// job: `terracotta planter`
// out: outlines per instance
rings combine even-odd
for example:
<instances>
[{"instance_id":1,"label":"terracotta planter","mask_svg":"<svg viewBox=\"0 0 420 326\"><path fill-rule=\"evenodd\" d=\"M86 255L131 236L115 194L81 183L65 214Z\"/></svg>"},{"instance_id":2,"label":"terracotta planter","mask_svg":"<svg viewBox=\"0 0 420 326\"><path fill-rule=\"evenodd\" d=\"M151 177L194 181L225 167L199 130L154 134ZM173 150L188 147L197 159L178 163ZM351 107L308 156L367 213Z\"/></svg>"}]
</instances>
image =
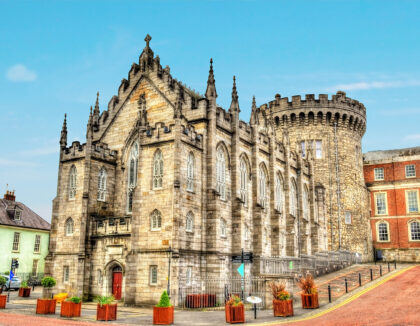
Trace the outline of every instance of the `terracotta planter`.
<instances>
[{"instance_id":1,"label":"terracotta planter","mask_svg":"<svg viewBox=\"0 0 420 326\"><path fill-rule=\"evenodd\" d=\"M116 320L117 318L117 304L105 304L101 306L99 303L97 306L97 320L106 321L112 320Z\"/></svg>"},{"instance_id":2,"label":"terracotta planter","mask_svg":"<svg viewBox=\"0 0 420 326\"><path fill-rule=\"evenodd\" d=\"M6 307L6 305L7 295L0 295L0 309L5 309Z\"/></svg>"},{"instance_id":3,"label":"terracotta planter","mask_svg":"<svg viewBox=\"0 0 420 326\"><path fill-rule=\"evenodd\" d=\"M319 308L318 297L318 293L314 293L316 294L301 294L302 306L303 309L312 309Z\"/></svg>"},{"instance_id":4,"label":"terracotta planter","mask_svg":"<svg viewBox=\"0 0 420 326\"><path fill-rule=\"evenodd\" d=\"M60 316L63 317L70 317L68 318L75 317L80 317L81 313L81 308L82 302L78 303L76 303L69 301L63 301L61 305L61 309Z\"/></svg>"},{"instance_id":5,"label":"terracotta planter","mask_svg":"<svg viewBox=\"0 0 420 326\"><path fill-rule=\"evenodd\" d=\"M153 307L153 324L156 325L168 325L173 324L174 318L174 307L172 306L170 307Z\"/></svg>"},{"instance_id":6,"label":"terracotta planter","mask_svg":"<svg viewBox=\"0 0 420 326\"><path fill-rule=\"evenodd\" d=\"M31 288L27 287L29 288L19 288L19 291L18 296L21 297L28 297L30 296Z\"/></svg>"},{"instance_id":7,"label":"terracotta planter","mask_svg":"<svg viewBox=\"0 0 420 326\"><path fill-rule=\"evenodd\" d=\"M226 322L231 324L236 323L245 323L245 313L244 306L243 304L238 306L225 305L225 310Z\"/></svg>"},{"instance_id":8,"label":"terracotta planter","mask_svg":"<svg viewBox=\"0 0 420 326\"><path fill-rule=\"evenodd\" d=\"M293 301L292 299L286 300L278 300L274 299L273 302L273 312L275 317L282 317L293 316L294 313L293 308Z\"/></svg>"},{"instance_id":9,"label":"terracotta planter","mask_svg":"<svg viewBox=\"0 0 420 326\"><path fill-rule=\"evenodd\" d=\"M56 300L52 299L37 299L36 314L55 314L56 306Z\"/></svg>"}]
</instances>

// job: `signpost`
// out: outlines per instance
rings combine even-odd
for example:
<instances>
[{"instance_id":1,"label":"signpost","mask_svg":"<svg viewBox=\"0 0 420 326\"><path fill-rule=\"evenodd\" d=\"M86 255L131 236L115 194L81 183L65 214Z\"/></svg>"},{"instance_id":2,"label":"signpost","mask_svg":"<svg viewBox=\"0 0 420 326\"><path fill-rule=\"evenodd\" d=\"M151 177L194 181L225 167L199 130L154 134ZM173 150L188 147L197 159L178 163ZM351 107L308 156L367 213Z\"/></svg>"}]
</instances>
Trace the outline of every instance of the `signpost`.
<instances>
[{"instance_id":1,"label":"signpost","mask_svg":"<svg viewBox=\"0 0 420 326\"><path fill-rule=\"evenodd\" d=\"M253 261L253 253L251 252L246 252L245 253L243 249L242 250L240 255L233 255L232 258L232 263L241 263L237 270L238 272L241 276L241 299L244 300L244 278L245 272L244 267L245 269L245 263L252 263Z\"/></svg>"}]
</instances>

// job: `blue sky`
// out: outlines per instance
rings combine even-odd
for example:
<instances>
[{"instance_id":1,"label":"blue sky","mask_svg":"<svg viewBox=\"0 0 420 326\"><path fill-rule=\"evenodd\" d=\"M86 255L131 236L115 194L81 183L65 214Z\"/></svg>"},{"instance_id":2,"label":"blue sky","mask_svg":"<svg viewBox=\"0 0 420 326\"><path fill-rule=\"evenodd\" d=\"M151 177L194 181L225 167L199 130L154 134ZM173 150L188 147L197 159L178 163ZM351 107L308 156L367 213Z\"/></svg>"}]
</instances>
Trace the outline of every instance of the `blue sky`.
<instances>
[{"instance_id":1,"label":"blue sky","mask_svg":"<svg viewBox=\"0 0 420 326\"><path fill-rule=\"evenodd\" d=\"M64 112L68 113L69 143L74 140L85 141L85 131L90 105L94 104L96 92L100 92L100 109L105 109L112 95L116 94L122 78L126 78L132 62L137 62L147 33L152 36L151 47L160 57L162 66L170 65L173 76L201 93L205 92L209 58L213 56L219 104L227 108L230 102L232 75L236 75L242 119L248 122L253 94L259 105L273 99L276 93L286 96L323 93L334 94L339 88L366 105L368 118L367 131L363 140L363 151L407 147L420 145L420 107L418 99L420 87L420 1L311 1L29 1L0 1L0 117L0 190L16 189L17 199L24 202L49 221L52 201L56 193L58 161L58 143Z\"/></svg>"}]
</instances>

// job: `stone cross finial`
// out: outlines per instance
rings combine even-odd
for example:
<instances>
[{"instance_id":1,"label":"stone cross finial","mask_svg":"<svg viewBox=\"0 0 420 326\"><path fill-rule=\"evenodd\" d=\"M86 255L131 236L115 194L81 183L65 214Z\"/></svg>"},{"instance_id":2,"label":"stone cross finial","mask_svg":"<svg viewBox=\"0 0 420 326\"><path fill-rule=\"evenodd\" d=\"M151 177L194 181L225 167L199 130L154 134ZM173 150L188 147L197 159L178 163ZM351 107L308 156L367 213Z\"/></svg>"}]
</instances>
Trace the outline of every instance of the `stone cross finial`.
<instances>
[{"instance_id":1,"label":"stone cross finial","mask_svg":"<svg viewBox=\"0 0 420 326\"><path fill-rule=\"evenodd\" d=\"M151 39L152 39L150 35L148 34L147 34L144 40L145 40L146 44L146 47L149 48L149 44Z\"/></svg>"}]
</instances>

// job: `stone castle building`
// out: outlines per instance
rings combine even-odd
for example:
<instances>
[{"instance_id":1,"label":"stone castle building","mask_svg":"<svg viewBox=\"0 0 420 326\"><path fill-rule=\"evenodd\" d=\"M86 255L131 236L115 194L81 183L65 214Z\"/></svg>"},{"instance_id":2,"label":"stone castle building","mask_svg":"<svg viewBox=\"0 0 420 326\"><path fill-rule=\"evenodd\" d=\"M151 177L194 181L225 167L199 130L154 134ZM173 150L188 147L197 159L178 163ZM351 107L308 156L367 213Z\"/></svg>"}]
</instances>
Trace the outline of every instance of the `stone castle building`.
<instances>
[{"instance_id":1,"label":"stone castle building","mask_svg":"<svg viewBox=\"0 0 420 326\"><path fill-rule=\"evenodd\" d=\"M76 141L67 147L67 126L65 118L61 134L57 195L53 202L50 254L47 258L47 272L57 278L60 290L69 285L85 295L114 294L117 298L124 297L126 303L155 302L170 283L173 298L179 286L199 283L205 278L223 278L235 273L231 260L232 254L252 252L255 260L267 257L302 256L337 248L336 234L340 228L333 219L335 212L341 217L350 210L353 224L341 228L342 247L356 250L363 254L367 253L365 240L368 233L368 216L360 202L366 194L363 183L360 143L365 127L365 111L363 106L339 93L330 100L324 95L318 101L308 95L306 102L295 96L291 104L279 96L267 105L257 106L254 98L249 124L240 120L238 96L234 77L231 104L227 111L217 105L216 84L211 60L205 97L172 78L169 67L162 68L159 57L155 56L149 44L151 38L146 36L146 45L137 63L132 65L127 78L122 80L117 96L112 97L106 110L100 113L98 97L89 117L85 145ZM341 196L335 208L333 190L337 176L329 173L337 167L335 139L339 145L338 154ZM246 274L260 275L260 264L247 265ZM322 142L321 157L318 157L318 141ZM332 227L333 243L327 237ZM356 196L352 198L350 192L356 191Z\"/></svg>"}]
</instances>

